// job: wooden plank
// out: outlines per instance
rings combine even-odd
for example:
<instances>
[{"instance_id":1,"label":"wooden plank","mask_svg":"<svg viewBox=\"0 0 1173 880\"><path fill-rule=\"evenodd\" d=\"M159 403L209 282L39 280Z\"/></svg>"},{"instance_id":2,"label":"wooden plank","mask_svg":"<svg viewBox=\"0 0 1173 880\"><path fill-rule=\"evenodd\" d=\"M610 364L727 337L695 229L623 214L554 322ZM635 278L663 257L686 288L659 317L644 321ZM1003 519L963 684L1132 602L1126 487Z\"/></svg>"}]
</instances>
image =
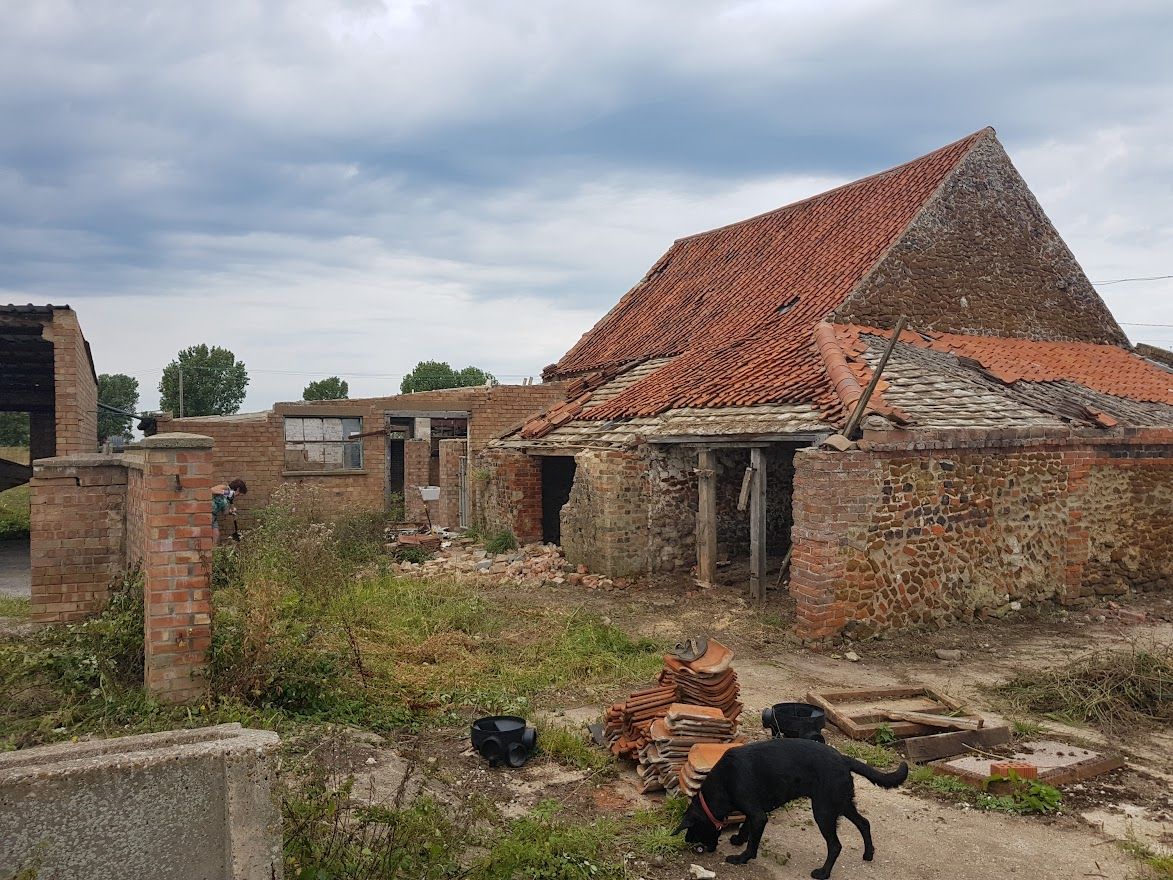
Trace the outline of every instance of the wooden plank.
<instances>
[{"instance_id":1,"label":"wooden plank","mask_svg":"<svg viewBox=\"0 0 1173 880\"><path fill-rule=\"evenodd\" d=\"M986 749L1011 743L1012 737L1010 728L1005 726L984 727L980 730L966 730L906 738L895 744L895 748L903 754L909 761L921 763L967 753L969 747Z\"/></svg>"},{"instance_id":2,"label":"wooden plank","mask_svg":"<svg viewBox=\"0 0 1173 880\"><path fill-rule=\"evenodd\" d=\"M891 698L898 699L913 698L928 694L928 690L923 687L894 687L888 688L862 689L843 691L823 691L817 692L823 699L837 703L848 702L856 702Z\"/></svg>"},{"instance_id":3,"label":"wooden plank","mask_svg":"<svg viewBox=\"0 0 1173 880\"><path fill-rule=\"evenodd\" d=\"M878 363L872 373L871 379L856 404L843 433L849 440L856 439L853 436L862 420L867 405L876 387L906 323L907 319L905 315L901 315L892 331L892 335Z\"/></svg>"},{"instance_id":4,"label":"wooden plank","mask_svg":"<svg viewBox=\"0 0 1173 880\"><path fill-rule=\"evenodd\" d=\"M745 511L748 505L753 483L754 471L752 467L747 467L743 475L743 479L740 490L737 507L738 511Z\"/></svg>"},{"instance_id":5,"label":"wooden plank","mask_svg":"<svg viewBox=\"0 0 1173 880\"><path fill-rule=\"evenodd\" d=\"M930 726L964 730L976 730L984 727L984 719L977 717L954 716L942 715L932 713L894 710L888 710L883 713L887 720L911 722Z\"/></svg>"},{"instance_id":6,"label":"wooden plank","mask_svg":"<svg viewBox=\"0 0 1173 880\"><path fill-rule=\"evenodd\" d=\"M714 583L716 578L717 535L716 520L716 459L713 449L701 449L698 455L698 467L696 471L698 482L698 508L696 526L697 554L697 578L704 583Z\"/></svg>"},{"instance_id":7,"label":"wooden plank","mask_svg":"<svg viewBox=\"0 0 1173 880\"><path fill-rule=\"evenodd\" d=\"M767 536L766 532L767 482L765 451L760 448L753 448L751 452L751 465L753 469L753 487L750 499L750 574L751 596L759 603L764 601L766 589Z\"/></svg>"}]
</instances>

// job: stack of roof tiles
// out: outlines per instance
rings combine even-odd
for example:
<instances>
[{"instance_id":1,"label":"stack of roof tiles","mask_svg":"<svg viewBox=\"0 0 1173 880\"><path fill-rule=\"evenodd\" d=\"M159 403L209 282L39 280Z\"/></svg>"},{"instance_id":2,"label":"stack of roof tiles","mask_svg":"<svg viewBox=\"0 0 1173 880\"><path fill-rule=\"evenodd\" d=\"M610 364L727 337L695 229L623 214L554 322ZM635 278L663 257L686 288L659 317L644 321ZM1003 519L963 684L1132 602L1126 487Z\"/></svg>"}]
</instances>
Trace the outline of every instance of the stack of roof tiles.
<instances>
[{"instance_id":1,"label":"stack of roof tiles","mask_svg":"<svg viewBox=\"0 0 1173 880\"><path fill-rule=\"evenodd\" d=\"M685 702L695 707L716 709L734 727L742 709L736 672L731 667L733 656L731 649L714 640L709 640L703 654L690 662L673 655L666 655L657 686L631 694L625 702L612 705L605 713L603 735L612 754L636 759L653 740L651 728L653 722L666 716L674 703Z\"/></svg>"},{"instance_id":2,"label":"stack of roof tiles","mask_svg":"<svg viewBox=\"0 0 1173 880\"><path fill-rule=\"evenodd\" d=\"M733 655L728 648L715 641L709 641L708 648L702 657L688 663L672 655L665 656L665 668L660 676L661 684L675 684L682 699L695 704L719 708L726 717L735 720L743 709L739 700L740 688L736 673L731 666Z\"/></svg>"},{"instance_id":3,"label":"stack of roof tiles","mask_svg":"<svg viewBox=\"0 0 1173 880\"><path fill-rule=\"evenodd\" d=\"M689 798L694 797L711 770L727 751L744 743L738 741L719 743L697 743L691 747L687 759L680 768L678 779L678 790Z\"/></svg>"},{"instance_id":4,"label":"stack of roof tiles","mask_svg":"<svg viewBox=\"0 0 1173 880\"><path fill-rule=\"evenodd\" d=\"M675 685L668 684L631 694L625 702L611 706L606 712L604 720L604 735L612 755L633 757L651 741L649 729L653 721L664 716L677 697Z\"/></svg>"},{"instance_id":5,"label":"stack of roof tiles","mask_svg":"<svg viewBox=\"0 0 1173 880\"><path fill-rule=\"evenodd\" d=\"M736 721L727 718L719 708L674 702L669 708L665 716L652 722L649 729L651 741L640 750L637 772L643 781L642 792L664 789L674 793L681 788L681 775L693 748L700 744L723 745L734 742L737 729Z\"/></svg>"}]
</instances>

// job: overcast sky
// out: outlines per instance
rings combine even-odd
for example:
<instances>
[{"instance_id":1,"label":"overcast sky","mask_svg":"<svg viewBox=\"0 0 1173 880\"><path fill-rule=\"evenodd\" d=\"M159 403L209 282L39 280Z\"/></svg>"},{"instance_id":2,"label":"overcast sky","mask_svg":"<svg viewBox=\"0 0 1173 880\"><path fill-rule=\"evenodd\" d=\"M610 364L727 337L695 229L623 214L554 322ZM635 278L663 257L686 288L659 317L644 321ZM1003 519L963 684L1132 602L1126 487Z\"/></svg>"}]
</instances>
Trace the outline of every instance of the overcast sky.
<instances>
[{"instance_id":1,"label":"overcast sky","mask_svg":"<svg viewBox=\"0 0 1173 880\"><path fill-rule=\"evenodd\" d=\"M155 406L160 371L181 347L202 342L230 347L248 366L252 379L244 410L299 397L305 382L334 373L350 379L352 396L392 393L404 372L423 357L477 365L513 382L555 360L632 285L676 237L733 221L910 159L990 124L1094 282L1173 273L1173 3L1155 2L973 2L606 0L545 2L344 0L116 3L0 0L0 302L68 303L78 311L100 372L126 372L140 379L143 408ZM1099 286L1132 339L1172 345L1173 326L1173 280Z\"/></svg>"}]
</instances>

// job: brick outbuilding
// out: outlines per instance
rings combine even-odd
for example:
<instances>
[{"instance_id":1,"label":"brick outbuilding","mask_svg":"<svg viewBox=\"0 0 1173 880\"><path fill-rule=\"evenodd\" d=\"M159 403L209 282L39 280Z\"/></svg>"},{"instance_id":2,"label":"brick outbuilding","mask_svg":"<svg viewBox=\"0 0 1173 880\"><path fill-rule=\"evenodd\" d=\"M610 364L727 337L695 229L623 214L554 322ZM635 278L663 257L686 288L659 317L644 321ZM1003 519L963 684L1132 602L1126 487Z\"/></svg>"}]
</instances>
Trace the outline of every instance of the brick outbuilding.
<instances>
[{"instance_id":1,"label":"brick outbuilding","mask_svg":"<svg viewBox=\"0 0 1173 880\"><path fill-rule=\"evenodd\" d=\"M1002 611L1014 601L1083 602L1096 595L1173 586L1173 370L1151 351L1134 349L988 128L916 160L772 212L677 241L632 290L543 377L566 384L566 398L481 453L482 515L526 540L558 540L571 558L611 574L689 572L712 582L722 559L747 561L752 593L762 599L787 561L800 635L819 639L843 631L927 625ZM823 444L854 416L857 427L841 451ZM889 357L869 398L866 391L886 351ZM901 315L907 329L891 339Z\"/></svg>"}]
</instances>

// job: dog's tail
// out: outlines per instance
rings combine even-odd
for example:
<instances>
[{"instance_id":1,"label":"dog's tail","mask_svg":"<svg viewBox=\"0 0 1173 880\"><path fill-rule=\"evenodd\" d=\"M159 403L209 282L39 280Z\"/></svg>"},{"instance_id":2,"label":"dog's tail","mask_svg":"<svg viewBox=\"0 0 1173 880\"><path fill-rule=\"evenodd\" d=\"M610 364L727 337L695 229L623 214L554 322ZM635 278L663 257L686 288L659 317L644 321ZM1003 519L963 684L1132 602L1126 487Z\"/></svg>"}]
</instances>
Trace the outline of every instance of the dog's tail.
<instances>
[{"instance_id":1,"label":"dog's tail","mask_svg":"<svg viewBox=\"0 0 1173 880\"><path fill-rule=\"evenodd\" d=\"M908 765L903 761L895 771L883 772L853 758L844 756L847 763L852 772L859 774L874 784L886 788L894 788L902 784L908 776Z\"/></svg>"}]
</instances>

